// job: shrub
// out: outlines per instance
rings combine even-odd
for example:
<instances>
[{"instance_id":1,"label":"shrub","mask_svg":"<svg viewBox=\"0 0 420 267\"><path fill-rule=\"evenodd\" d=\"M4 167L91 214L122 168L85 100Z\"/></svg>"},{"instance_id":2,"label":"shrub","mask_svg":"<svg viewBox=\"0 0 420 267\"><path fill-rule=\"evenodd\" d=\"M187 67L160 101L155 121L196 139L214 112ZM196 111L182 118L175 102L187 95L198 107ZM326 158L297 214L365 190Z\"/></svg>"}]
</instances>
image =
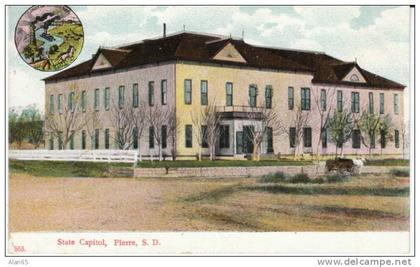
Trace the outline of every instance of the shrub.
<instances>
[{"instance_id":1,"label":"shrub","mask_svg":"<svg viewBox=\"0 0 420 267\"><path fill-rule=\"evenodd\" d=\"M267 174L262 176L260 180L261 183L275 183L282 182L286 180L286 176L284 172L283 172L277 171L279 172L271 173Z\"/></svg>"},{"instance_id":2,"label":"shrub","mask_svg":"<svg viewBox=\"0 0 420 267\"><path fill-rule=\"evenodd\" d=\"M318 177L316 178L312 180L311 179L311 183L318 184L322 184L326 181L321 177Z\"/></svg>"},{"instance_id":3,"label":"shrub","mask_svg":"<svg viewBox=\"0 0 420 267\"><path fill-rule=\"evenodd\" d=\"M347 176L343 174L337 173L339 174L335 174L327 175L326 178L327 182L330 183L342 182L347 180Z\"/></svg>"},{"instance_id":4,"label":"shrub","mask_svg":"<svg viewBox=\"0 0 420 267\"><path fill-rule=\"evenodd\" d=\"M291 183L307 183L311 182L311 180L308 175L309 174L304 173L300 173L298 174L297 174L291 177L288 181Z\"/></svg>"},{"instance_id":5,"label":"shrub","mask_svg":"<svg viewBox=\"0 0 420 267\"><path fill-rule=\"evenodd\" d=\"M365 165L370 166L409 166L409 160L405 159L396 159L391 158L387 159L367 159Z\"/></svg>"},{"instance_id":6,"label":"shrub","mask_svg":"<svg viewBox=\"0 0 420 267\"><path fill-rule=\"evenodd\" d=\"M400 177L408 177L410 174L409 169L391 169L390 172L393 176Z\"/></svg>"}]
</instances>

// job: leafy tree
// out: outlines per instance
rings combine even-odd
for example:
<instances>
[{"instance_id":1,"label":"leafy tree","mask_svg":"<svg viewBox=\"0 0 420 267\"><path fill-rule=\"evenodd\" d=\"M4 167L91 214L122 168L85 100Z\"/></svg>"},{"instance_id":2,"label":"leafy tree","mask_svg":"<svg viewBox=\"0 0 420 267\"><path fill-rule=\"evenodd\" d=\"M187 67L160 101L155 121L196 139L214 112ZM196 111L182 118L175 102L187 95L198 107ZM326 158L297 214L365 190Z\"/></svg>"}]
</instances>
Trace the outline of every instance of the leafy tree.
<instances>
[{"instance_id":1,"label":"leafy tree","mask_svg":"<svg viewBox=\"0 0 420 267\"><path fill-rule=\"evenodd\" d=\"M19 118L19 122L20 120L24 125L25 136L31 144L35 145L36 149L41 144L43 136L43 124L41 118L41 114L38 108L35 104L26 107L22 112Z\"/></svg>"},{"instance_id":2,"label":"leafy tree","mask_svg":"<svg viewBox=\"0 0 420 267\"><path fill-rule=\"evenodd\" d=\"M33 63L35 60L36 49L33 45L29 45L25 47L23 51L23 54L25 58L30 59L30 63Z\"/></svg>"},{"instance_id":3,"label":"leafy tree","mask_svg":"<svg viewBox=\"0 0 420 267\"><path fill-rule=\"evenodd\" d=\"M40 112L36 105L30 105L25 107L20 114L12 107L9 111L9 143L17 143L20 148L24 140L32 144L37 148L41 144L43 136L43 125Z\"/></svg>"},{"instance_id":4,"label":"leafy tree","mask_svg":"<svg viewBox=\"0 0 420 267\"><path fill-rule=\"evenodd\" d=\"M354 125L354 121L351 112L347 110L343 110L342 112L335 110L333 116L329 120L327 124L327 128L330 134L329 137L330 141L336 145L336 151L335 156L337 158L338 148L341 148L341 155L343 152L343 146L346 141L350 139Z\"/></svg>"},{"instance_id":5,"label":"leafy tree","mask_svg":"<svg viewBox=\"0 0 420 267\"><path fill-rule=\"evenodd\" d=\"M21 132L18 126L19 115L15 109L16 108L10 108L8 114L9 132L9 144L16 142L20 145L21 144L23 140L22 131Z\"/></svg>"},{"instance_id":6,"label":"leafy tree","mask_svg":"<svg viewBox=\"0 0 420 267\"><path fill-rule=\"evenodd\" d=\"M379 137L379 141L381 145L381 156L383 151L383 150L388 142L393 140L393 135L392 137L391 129L393 126L392 121L389 115L389 114L386 115L381 118L381 119L379 127L380 134Z\"/></svg>"},{"instance_id":7,"label":"leafy tree","mask_svg":"<svg viewBox=\"0 0 420 267\"><path fill-rule=\"evenodd\" d=\"M57 45L52 45L49 49L49 54L53 54L57 52L59 48L58 47Z\"/></svg>"},{"instance_id":8,"label":"leafy tree","mask_svg":"<svg viewBox=\"0 0 420 267\"><path fill-rule=\"evenodd\" d=\"M361 132L362 136L362 141L363 145L369 148L369 154L371 157L372 149L375 148L376 142L376 138L380 132L380 129L382 118L379 114L371 113L365 110L362 114L359 120L357 121L357 125Z\"/></svg>"}]
</instances>

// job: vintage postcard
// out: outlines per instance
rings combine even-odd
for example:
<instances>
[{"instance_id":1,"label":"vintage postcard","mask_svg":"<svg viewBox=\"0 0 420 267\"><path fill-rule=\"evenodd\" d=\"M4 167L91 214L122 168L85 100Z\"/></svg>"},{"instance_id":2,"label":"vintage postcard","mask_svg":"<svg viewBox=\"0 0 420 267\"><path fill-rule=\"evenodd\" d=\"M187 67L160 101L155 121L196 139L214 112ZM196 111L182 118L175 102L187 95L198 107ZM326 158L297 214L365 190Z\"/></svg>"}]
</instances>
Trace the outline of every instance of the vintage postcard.
<instances>
[{"instance_id":1,"label":"vintage postcard","mask_svg":"<svg viewBox=\"0 0 420 267\"><path fill-rule=\"evenodd\" d=\"M306 256L414 256L414 130L413 126L414 80L414 6L125 6L43 5L21 6L7 5L5 9L7 147L6 196L6 256Z\"/></svg>"}]
</instances>

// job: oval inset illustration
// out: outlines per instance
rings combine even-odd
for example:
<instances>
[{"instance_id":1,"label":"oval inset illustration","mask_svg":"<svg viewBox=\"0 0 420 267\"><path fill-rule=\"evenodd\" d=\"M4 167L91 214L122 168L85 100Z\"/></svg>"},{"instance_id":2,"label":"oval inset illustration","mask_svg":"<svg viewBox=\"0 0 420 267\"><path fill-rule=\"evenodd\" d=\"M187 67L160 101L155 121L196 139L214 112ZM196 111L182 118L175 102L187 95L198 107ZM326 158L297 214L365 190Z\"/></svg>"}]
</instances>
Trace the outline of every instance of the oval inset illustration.
<instances>
[{"instance_id":1,"label":"oval inset illustration","mask_svg":"<svg viewBox=\"0 0 420 267\"><path fill-rule=\"evenodd\" d=\"M24 13L19 20L15 30L15 41L16 47L23 60L35 69L42 71L58 71L70 65L79 55L83 46L84 38L84 34L83 27L78 17L68 6L33 6Z\"/></svg>"}]
</instances>

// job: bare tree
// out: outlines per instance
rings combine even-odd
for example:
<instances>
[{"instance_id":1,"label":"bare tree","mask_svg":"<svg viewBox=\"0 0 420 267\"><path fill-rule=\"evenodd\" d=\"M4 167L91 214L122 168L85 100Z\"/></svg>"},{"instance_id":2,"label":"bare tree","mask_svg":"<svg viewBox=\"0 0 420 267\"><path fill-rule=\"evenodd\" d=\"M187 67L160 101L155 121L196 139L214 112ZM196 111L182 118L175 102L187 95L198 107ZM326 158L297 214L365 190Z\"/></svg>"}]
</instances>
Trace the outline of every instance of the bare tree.
<instances>
[{"instance_id":1,"label":"bare tree","mask_svg":"<svg viewBox=\"0 0 420 267\"><path fill-rule=\"evenodd\" d=\"M147 123L147 117L145 113L146 111L146 103L142 102L139 107L135 109L133 108L131 112L130 120L133 124L133 130L136 129L137 133L137 141L138 147L139 161L142 161L141 146L141 138L143 135L143 133Z\"/></svg>"},{"instance_id":2,"label":"bare tree","mask_svg":"<svg viewBox=\"0 0 420 267\"><path fill-rule=\"evenodd\" d=\"M409 124L407 124L403 119L400 123L401 134L402 146L402 154L403 158L406 158L406 147L408 147L409 135L409 127L408 129Z\"/></svg>"},{"instance_id":3,"label":"bare tree","mask_svg":"<svg viewBox=\"0 0 420 267\"><path fill-rule=\"evenodd\" d=\"M165 108L164 107L155 105L151 106L149 105L146 112L147 120L148 124L154 129L153 131L154 141L155 139L158 145L159 161L162 161L162 144L164 140L162 138L162 126L167 126L170 113L169 109Z\"/></svg>"},{"instance_id":4,"label":"bare tree","mask_svg":"<svg viewBox=\"0 0 420 267\"><path fill-rule=\"evenodd\" d=\"M83 127L87 129L86 130L90 139L91 147L91 149L94 149L94 145L95 131L100 125L101 121L100 117L100 113L97 111L91 110L83 116Z\"/></svg>"},{"instance_id":5,"label":"bare tree","mask_svg":"<svg viewBox=\"0 0 420 267\"><path fill-rule=\"evenodd\" d=\"M130 105L124 105L120 107L114 103L112 106L111 119L114 127L116 131L116 134L112 136L119 149L126 150L130 149L134 141L132 137L133 129L135 128L135 124L133 121L133 115L132 117L133 110Z\"/></svg>"},{"instance_id":6,"label":"bare tree","mask_svg":"<svg viewBox=\"0 0 420 267\"><path fill-rule=\"evenodd\" d=\"M45 129L53 135L57 137L62 140L63 144L63 148L67 148L68 144L74 133L80 130L83 126L83 122L81 108L79 104L80 100L80 95L77 91L76 87L73 83L70 87L70 94L68 95L63 94L61 110L53 113L47 112L45 125Z\"/></svg>"},{"instance_id":7,"label":"bare tree","mask_svg":"<svg viewBox=\"0 0 420 267\"><path fill-rule=\"evenodd\" d=\"M202 112L203 120L202 120L204 125L206 125L206 132L205 136L204 136L207 142L209 148L210 156L210 160L214 160L215 159L215 155L217 140L219 136L219 130L220 132L219 126L221 118L220 114L217 110L215 103L215 101L212 101L214 102L208 104L204 109Z\"/></svg>"},{"instance_id":8,"label":"bare tree","mask_svg":"<svg viewBox=\"0 0 420 267\"><path fill-rule=\"evenodd\" d=\"M202 135L207 133L203 133L203 126L202 128L205 118L205 114L202 109L200 112L195 111L195 112L190 112L193 125L193 135L198 145L198 160L201 161L202 159L202 148L203 142L206 137Z\"/></svg>"},{"instance_id":9,"label":"bare tree","mask_svg":"<svg viewBox=\"0 0 420 267\"><path fill-rule=\"evenodd\" d=\"M168 135L170 139L171 143L171 150L172 160L175 160L176 158L176 140L178 133L180 129L179 119L176 115L175 109L171 109L169 110L168 111Z\"/></svg>"},{"instance_id":10,"label":"bare tree","mask_svg":"<svg viewBox=\"0 0 420 267\"><path fill-rule=\"evenodd\" d=\"M295 129L295 133L294 159L297 159L298 155L301 155L303 152L302 142L303 138L303 131L304 127L306 127L310 118L310 112L303 110L302 109L300 105L296 105L296 109L293 112L291 123L289 127L293 127ZM281 125L280 126L280 131L284 134L285 134L290 137L290 128L287 128L285 124Z\"/></svg>"},{"instance_id":11,"label":"bare tree","mask_svg":"<svg viewBox=\"0 0 420 267\"><path fill-rule=\"evenodd\" d=\"M283 125L277 113L274 105L270 108L263 107L263 105L259 105L262 107L249 107L247 111L247 117L251 122L251 130L246 132L248 138L252 141L253 147L252 156L252 160L259 160L261 153L261 145L263 141L265 136L267 135L268 129L272 129L272 134L275 135L283 129L284 129Z\"/></svg>"},{"instance_id":12,"label":"bare tree","mask_svg":"<svg viewBox=\"0 0 420 267\"><path fill-rule=\"evenodd\" d=\"M319 159L322 142L322 133L326 131L327 127L327 124L331 115L333 105L332 104L334 101L335 91L337 90L330 88L326 89L321 89L318 94L314 94L314 98L317 114L318 112L319 118L319 125L318 123L319 131L319 136L317 144L317 159L318 157Z\"/></svg>"}]
</instances>

